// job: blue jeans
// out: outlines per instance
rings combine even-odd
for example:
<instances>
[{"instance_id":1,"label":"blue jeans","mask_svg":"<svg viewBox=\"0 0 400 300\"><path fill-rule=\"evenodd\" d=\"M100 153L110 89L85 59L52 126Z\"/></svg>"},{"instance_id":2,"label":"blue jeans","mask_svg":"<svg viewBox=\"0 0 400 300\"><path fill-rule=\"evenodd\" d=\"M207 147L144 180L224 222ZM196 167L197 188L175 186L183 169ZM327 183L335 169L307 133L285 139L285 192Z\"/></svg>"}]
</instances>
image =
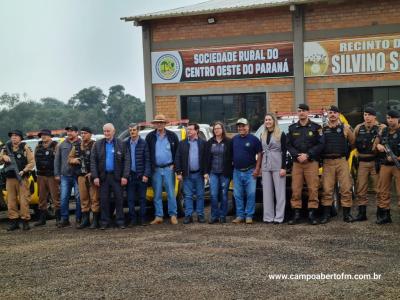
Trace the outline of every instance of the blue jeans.
<instances>
[{"instance_id":1,"label":"blue jeans","mask_svg":"<svg viewBox=\"0 0 400 300\"><path fill-rule=\"evenodd\" d=\"M152 182L154 193L154 197L155 217L163 217L163 210L162 189L163 185L164 185L168 200L168 212L169 216L177 216L177 205L176 201L174 187L175 189L175 175L173 170L169 166L162 168L156 168L154 173L152 177Z\"/></svg>"},{"instance_id":2,"label":"blue jeans","mask_svg":"<svg viewBox=\"0 0 400 300\"><path fill-rule=\"evenodd\" d=\"M195 173L191 173L183 178L183 189L185 205L185 216L188 217L192 216L193 212L193 196L196 195L196 210L197 216L204 216L204 179L200 171Z\"/></svg>"},{"instance_id":3,"label":"blue jeans","mask_svg":"<svg viewBox=\"0 0 400 300\"><path fill-rule=\"evenodd\" d=\"M221 217L226 217L228 208L228 191L230 179L222 174L210 173L210 183L211 205L211 219L217 219ZM218 205L219 203L220 201L220 205Z\"/></svg>"},{"instance_id":4,"label":"blue jeans","mask_svg":"<svg viewBox=\"0 0 400 300\"><path fill-rule=\"evenodd\" d=\"M137 217L136 213L135 208L136 203L138 203L140 207L139 216L141 221L145 223L146 215L146 199L147 183L143 182L141 176L139 179L135 173L131 172L128 182L127 189L127 198L129 210L129 218L131 222L137 222Z\"/></svg>"},{"instance_id":5,"label":"blue jeans","mask_svg":"<svg viewBox=\"0 0 400 300\"><path fill-rule=\"evenodd\" d=\"M236 217L242 219L249 218L253 218L255 211L255 201L256 183L256 179L252 175L254 171L254 168L250 169L250 170L242 172L234 168L233 176L234 188L234 194L236 206ZM246 207L244 207L244 197L247 196Z\"/></svg>"},{"instance_id":6,"label":"blue jeans","mask_svg":"<svg viewBox=\"0 0 400 300\"><path fill-rule=\"evenodd\" d=\"M76 206L75 215L76 219L81 219L81 210L79 190L78 181L76 176L63 176L62 174L61 179L61 187L60 185L61 193L61 216L62 220L69 220L69 200L71 196L71 191L73 187L74 189L74 193L76 201Z\"/></svg>"}]
</instances>

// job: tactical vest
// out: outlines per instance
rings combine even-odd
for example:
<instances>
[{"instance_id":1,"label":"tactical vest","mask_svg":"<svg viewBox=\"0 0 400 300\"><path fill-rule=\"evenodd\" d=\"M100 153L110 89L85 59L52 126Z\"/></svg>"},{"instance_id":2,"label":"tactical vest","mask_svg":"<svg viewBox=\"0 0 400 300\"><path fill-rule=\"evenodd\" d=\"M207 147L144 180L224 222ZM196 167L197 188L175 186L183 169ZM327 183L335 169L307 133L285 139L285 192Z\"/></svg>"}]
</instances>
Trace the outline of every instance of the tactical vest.
<instances>
[{"instance_id":1,"label":"tactical vest","mask_svg":"<svg viewBox=\"0 0 400 300\"><path fill-rule=\"evenodd\" d=\"M90 173L90 164L91 150L94 143L94 141L90 141L87 146L83 149L82 150L83 144L82 142L77 142L74 144L75 148L75 157L80 159L81 162L78 175L84 175L88 173Z\"/></svg>"},{"instance_id":2,"label":"tactical vest","mask_svg":"<svg viewBox=\"0 0 400 300\"><path fill-rule=\"evenodd\" d=\"M356 139L356 145L357 151L361 154L375 154L372 150L373 145L375 138L377 135L379 130L379 126L377 125L371 126L373 127L369 130L367 129L365 125L360 125L358 133Z\"/></svg>"},{"instance_id":3,"label":"tactical vest","mask_svg":"<svg viewBox=\"0 0 400 300\"><path fill-rule=\"evenodd\" d=\"M348 149L347 140L344 134L344 127L342 124L338 126L333 128L326 126L323 127L323 131L325 138L325 145L323 153L323 156L328 157L333 155L341 157L347 156Z\"/></svg>"},{"instance_id":4,"label":"tactical vest","mask_svg":"<svg viewBox=\"0 0 400 300\"><path fill-rule=\"evenodd\" d=\"M384 144L388 144L393 152L396 156L400 156L400 129L397 129L394 133L390 133L387 127L383 129L382 134L382 139L381 144L386 145Z\"/></svg>"},{"instance_id":5,"label":"tactical vest","mask_svg":"<svg viewBox=\"0 0 400 300\"><path fill-rule=\"evenodd\" d=\"M47 148L44 147L43 142L44 141L40 141L36 149L35 156L37 174L41 176L54 176L54 166L55 150L57 143L58 142L52 141Z\"/></svg>"},{"instance_id":6,"label":"tactical vest","mask_svg":"<svg viewBox=\"0 0 400 300\"><path fill-rule=\"evenodd\" d=\"M14 152L11 142L7 142L6 152L9 154L9 150L7 149L11 149L12 153L13 154L19 171L22 171L28 163L27 156L26 158L25 151L25 145L27 145L23 142L20 143L16 152L15 150ZM5 173L6 178L16 178L15 172L12 170L7 170ZM6 166L9 165L8 163Z\"/></svg>"}]
</instances>

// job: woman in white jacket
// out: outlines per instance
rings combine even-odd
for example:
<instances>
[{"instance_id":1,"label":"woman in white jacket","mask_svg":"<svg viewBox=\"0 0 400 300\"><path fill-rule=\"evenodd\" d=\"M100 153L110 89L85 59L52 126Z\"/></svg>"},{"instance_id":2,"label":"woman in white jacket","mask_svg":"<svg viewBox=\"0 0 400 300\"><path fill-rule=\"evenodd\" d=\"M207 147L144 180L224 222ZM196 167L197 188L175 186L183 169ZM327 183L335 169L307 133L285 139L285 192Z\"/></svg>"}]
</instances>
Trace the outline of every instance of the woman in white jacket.
<instances>
[{"instance_id":1,"label":"woman in white jacket","mask_svg":"<svg viewBox=\"0 0 400 300\"><path fill-rule=\"evenodd\" d=\"M260 139L263 147L262 172L263 198L263 211L264 209L263 220L266 223L272 223L279 224L283 222L285 209L286 197L286 137L285 133L281 131L278 125L276 115L268 113L264 119L264 125L265 127ZM273 199L276 198L276 203Z\"/></svg>"}]
</instances>

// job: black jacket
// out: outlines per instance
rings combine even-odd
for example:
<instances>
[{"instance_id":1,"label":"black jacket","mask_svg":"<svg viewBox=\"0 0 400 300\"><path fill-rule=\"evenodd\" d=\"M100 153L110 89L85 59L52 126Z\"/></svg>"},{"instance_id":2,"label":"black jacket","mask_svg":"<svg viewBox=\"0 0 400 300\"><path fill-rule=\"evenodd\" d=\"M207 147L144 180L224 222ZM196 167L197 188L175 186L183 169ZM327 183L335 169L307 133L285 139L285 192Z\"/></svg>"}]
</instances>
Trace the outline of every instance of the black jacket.
<instances>
[{"instance_id":1,"label":"black jacket","mask_svg":"<svg viewBox=\"0 0 400 300\"><path fill-rule=\"evenodd\" d=\"M123 141L115 137L113 141L114 145L114 178L118 181L122 178L128 178L130 173L130 156L127 150ZM91 160L91 175L93 179L98 178L102 181L106 179L106 139L104 138L95 143L92 149Z\"/></svg>"},{"instance_id":2,"label":"black jacket","mask_svg":"<svg viewBox=\"0 0 400 300\"><path fill-rule=\"evenodd\" d=\"M146 141L139 136L135 150L135 154L136 170L137 175L141 177L142 176L150 177L151 175L151 170L150 153L148 145ZM131 138L129 137L125 142L126 147L130 157L131 157L131 151L130 142Z\"/></svg>"},{"instance_id":3,"label":"black jacket","mask_svg":"<svg viewBox=\"0 0 400 300\"><path fill-rule=\"evenodd\" d=\"M155 151L156 147L157 136L156 134L157 130L155 130L151 132L146 136L146 141L148 145L150 152L150 156L152 171L154 171L157 166L156 165ZM169 130L165 129L166 134L169 142L171 146L172 159L174 162L175 158L175 155L178 147L179 141L177 135L173 132Z\"/></svg>"},{"instance_id":4,"label":"black jacket","mask_svg":"<svg viewBox=\"0 0 400 300\"><path fill-rule=\"evenodd\" d=\"M233 171L232 154L232 143L230 138L225 137L222 142L223 142L225 146L224 145L223 161L224 159L223 166L223 176L231 178L232 176ZM206 174L210 174L212 166L211 153L211 149L212 145L217 143L217 142L213 136L206 144L205 159L205 172Z\"/></svg>"},{"instance_id":5,"label":"black jacket","mask_svg":"<svg viewBox=\"0 0 400 300\"><path fill-rule=\"evenodd\" d=\"M188 176L190 171L189 166L189 152L190 144L187 138L179 143L175 158L175 170L177 174L181 174L183 177ZM197 141L199 153L198 152L199 162L199 169L201 174L204 174L205 158L205 154L206 142L200 138L198 138Z\"/></svg>"}]
</instances>

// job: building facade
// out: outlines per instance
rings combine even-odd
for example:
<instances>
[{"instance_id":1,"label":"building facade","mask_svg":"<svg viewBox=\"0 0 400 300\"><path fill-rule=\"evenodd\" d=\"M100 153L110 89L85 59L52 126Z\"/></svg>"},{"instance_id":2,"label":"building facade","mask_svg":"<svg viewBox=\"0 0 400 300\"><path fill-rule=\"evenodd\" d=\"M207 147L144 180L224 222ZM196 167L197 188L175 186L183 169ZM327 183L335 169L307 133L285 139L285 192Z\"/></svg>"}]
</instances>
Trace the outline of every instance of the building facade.
<instances>
[{"instance_id":1,"label":"building facade","mask_svg":"<svg viewBox=\"0 0 400 300\"><path fill-rule=\"evenodd\" d=\"M265 112L287 112L295 110L298 103L307 102L314 111L336 103L353 126L361 121L363 107L373 105L379 113L378 118L383 122L387 109L400 107L400 1L395 0L315 1L252 0L235 2L212 0L201 4L152 14L122 18L126 21L132 21L138 26L142 26L146 93L146 117L149 121L156 113L163 113L170 119L188 118L205 124L220 119L233 129L235 121L240 117L248 117L253 128L261 125Z\"/></svg>"}]
</instances>

